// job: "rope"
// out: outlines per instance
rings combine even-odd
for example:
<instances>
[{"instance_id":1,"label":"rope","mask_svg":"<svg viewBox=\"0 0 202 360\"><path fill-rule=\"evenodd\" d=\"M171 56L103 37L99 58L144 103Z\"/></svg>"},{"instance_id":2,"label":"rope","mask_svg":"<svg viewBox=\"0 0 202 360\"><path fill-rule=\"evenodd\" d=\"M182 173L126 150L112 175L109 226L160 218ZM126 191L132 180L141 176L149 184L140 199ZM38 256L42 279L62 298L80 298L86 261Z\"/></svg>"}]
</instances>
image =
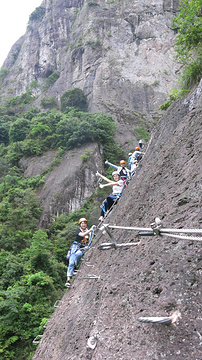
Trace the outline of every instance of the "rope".
<instances>
[{"instance_id":1,"label":"rope","mask_svg":"<svg viewBox=\"0 0 202 360\"><path fill-rule=\"evenodd\" d=\"M89 241L88 248L90 248L90 246L91 246L94 233L94 232L93 228L90 233Z\"/></svg>"},{"instance_id":2,"label":"rope","mask_svg":"<svg viewBox=\"0 0 202 360\"><path fill-rule=\"evenodd\" d=\"M124 243L120 244L110 243L105 243L98 245L98 249L101 250L108 250L113 248L115 249L123 247L132 246L137 246L141 243L139 242L135 243Z\"/></svg>"},{"instance_id":3,"label":"rope","mask_svg":"<svg viewBox=\"0 0 202 360\"><path fill-rule=\"evenodd\" d=\"M40 337L41 339L43 335L37 335L33 341L32 342L33 344L37 344L41 341L39 340L37 341L36 339Z\"/></svg>"},{"instance_id":4,"label":"rope","mask_svg":"<svg viewBox=\"0 0 202 360\"><path fill-rule=\"evenodd\" d=\"M187 236L179 235L172 234L166 233L161 233L163 234L159 234L161 235L170 237L182 239L187 240L198 241L202 241L202 237Z\"/></svg>"},{"instance_id":5,"label":"rope","mask_svg":"<svg viewBox=\"0 0 202 360\"><path fill-rule=\"evenodd\" d=\"M104 225L110 227L108 228L117 229L132 230L142 231L146 230L144 231L153 231L153 229L151 228L147 228L131 227L127 227L112 225L106 224Z\"/></svg>"},{"instance_id":6,"label":"rope","mask_svg":"<svg viewBox=\"0 0 202 360\"><path fill-rule=\"evenodd\" d=\"M202 230L200 229L163 229L157 226L156 228L146 228L132 227L128 227L112 225L106 225L104 225L109 227L107 228L117 229L134 230L141 231L139 232L143 231L143 233L139 233L139 235L148 236L159 235L163 235L171 237L173 237L186 240L197 241L202 241L202 237L187 236L171 234L169 233L179 233L184 234L182 233L193 234L202 234ZM145 234L144 232L145 230Z\"/></svg>"},{"instance_id":7,"label":"rope","mask_svg":"<svg viewBox=\"0 0 202 360\"><path fill-rule=\"evenodd\" d=\"M202 229L160 229L162 228L158 229L161 231L159 232L167 232L165 233L169 232L184 233L197 233L202 234Z\"/></svg>"},{"instance_id":8,"label":"rope","mask_svg":"<svg viewBox=\"0 0 202 360\"><path fill-rule=\"evenodd\" d=\"M198 233L202 234L202 229L163 229L159 228L159 231L162 232L168 232L185 233ZM112 225L108 225L109 228L130 230L145 231L153 231L153 228L146 228L132 227L128 227Z\"/></svg>"},{"instance_id":9,"label":"rope","mask_svg":"<svg viewBox=\"0 0 202 360\"><path fill-rule=\"evenodd\" d=\"M84 277L82 278L84 279L100 279L100 276L94 275L88 275Z\"/></svg>"},{"instance_id":10,"label":"rope","mask_svg":"<svg viewBox=\"0 0 202 360\"><path fill-rule=\"evenodd\" d=\"M146 323L156 323L171 324L172 322L172 321L170 317L141 317L137 319L139 320L138 321Z\"/></svg>"},{"instance_id":11,"label":"rope","mask_svg":"<svg viewBox=\"0 0 202 360\"><path fill-rule=\"evenodd\" d=\"M178 309L172 315L165 317L142 317L138 318L138 321L148 323L159 323L168 324L175 323L180 317L181 319L181 314Z\"/></svg>"}]
</instances>

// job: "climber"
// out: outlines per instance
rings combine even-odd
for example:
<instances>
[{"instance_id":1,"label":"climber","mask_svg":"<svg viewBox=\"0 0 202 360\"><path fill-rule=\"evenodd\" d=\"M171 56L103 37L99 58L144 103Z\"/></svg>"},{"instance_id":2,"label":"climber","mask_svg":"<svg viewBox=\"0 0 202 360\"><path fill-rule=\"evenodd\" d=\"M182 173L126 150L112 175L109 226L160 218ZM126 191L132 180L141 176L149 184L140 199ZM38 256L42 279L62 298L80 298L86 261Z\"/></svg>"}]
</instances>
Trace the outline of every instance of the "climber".
<instances>
[{"instance_id":1,"label":"climber","mask_svg":"<svg viewBox=\"0 0 202 360\"><path fill-rule=\"evenodd\" d=\"M133 176L135 172L139 163L142 158L144 154L144 153L140 151L140 147L136 147L134 152L132 153L133 154L129 153L130 163L130 169L132 173Z\"/></svg>"},{"instance_id":2,"label":"climber","mask_svg":"<svg viewBox=\"0 0 202 360\"><path fill-rule=\"evenodd\" d=\"M113 188L113 193L108 196L107 196L106 200L104 200L101 213L99 220L102 221L104 220L104 216L108 213L114 202L115 201L116 201L121 197L123 188L124 186L124 181L121 179L118 171L115 171L112 173L113 181L100 174L101 173L97 172L96 175L100 177L108 183L106 184L100 184L99 187L102 188L112 186Z\"/></svg>"},{"instance_id":3,"label":"climber","mask_svg":"<svg viewBox=\"0 0 202 360\"><path fill-rule=\"evenodd\" d=\"M118 172L121 179L126 182L129 182L130 178L130 170L125 167L125 160L121 160L120 162L120 166L117 166L111 163L106 160L105 163L106 164L111 166L115 168ZM126 186L126 183L125 184Z\"/></svg>"},{"instance_id":4,"label":"climber","mask_svg":"<svg viewBox=\"0 0 202 360\"><path fill-rule=\"evenodd\" d=\"M67 281L65 285L67 287L71 286L70 285L70 281L72 277L73 273L75 276L77 272L77 266L82 257L89 242L89 235L92 230L94 230L95 226L94 224L88 231L87 226L87 219L85 218L80 218L78 222L79 226L81 227L76 230L75 236L75 240L71 246L69 252L68 250L67 259L69 259L69 263L67 271Z\"/></svg>"}]
</instances>

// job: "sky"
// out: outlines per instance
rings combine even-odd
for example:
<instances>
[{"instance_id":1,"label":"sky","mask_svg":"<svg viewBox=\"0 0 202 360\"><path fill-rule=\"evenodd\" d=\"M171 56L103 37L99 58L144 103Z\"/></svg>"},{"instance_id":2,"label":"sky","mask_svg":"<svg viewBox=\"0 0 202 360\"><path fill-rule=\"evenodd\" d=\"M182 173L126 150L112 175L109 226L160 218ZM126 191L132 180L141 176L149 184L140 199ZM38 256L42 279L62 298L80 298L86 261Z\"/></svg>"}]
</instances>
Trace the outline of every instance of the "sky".
<instances>
[{"instance_id":1,"label":"sky","mask_svg":"<svg viewBox=\"0 0 202 360\"><path fill-rule=\"evenodd\" d=\"M29 15L34 11L36 7L40 6L43 0L0 0L0 69L3 63L7 56L12 46L26 31L27 24L29 19Z\"/></svg>"}]
</instances>

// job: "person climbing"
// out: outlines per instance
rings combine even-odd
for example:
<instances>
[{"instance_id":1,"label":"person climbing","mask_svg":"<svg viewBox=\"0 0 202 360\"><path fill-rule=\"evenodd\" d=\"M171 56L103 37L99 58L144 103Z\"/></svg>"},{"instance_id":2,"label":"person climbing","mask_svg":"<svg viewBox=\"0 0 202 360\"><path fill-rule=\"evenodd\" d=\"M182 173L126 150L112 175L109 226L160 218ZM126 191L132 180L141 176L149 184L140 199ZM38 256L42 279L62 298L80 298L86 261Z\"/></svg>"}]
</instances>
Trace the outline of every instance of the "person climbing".
<instances>
[{"instance_id":1,"label":"person climbing","mask_svg":"<svg viewBox=\"0 0 202 360\"><path fill-rule=\"evenodd\" d=\"M106 159L105 164L106 164L113 167L118 171L120 178L124 181L128 182L130 179L130 170L125 167L125 160L121 160L120 162L120 166L117 166L107 161ZM126 186L126 183L125 184Z\"/></svg>"},{"instance_id":2,"label":"person climbing","mask_svg":"<svg viewBox=\"0 0 202 360\"><path fill-rule=\"evenodd\" d=\"M140 151L140 147L138 147L140 146L136 147L134 152L132 153L131 158L132 160L136 160L140 161L142 158L144 154L144 153Z\"/></svg>"},{"instance_id":3,"label":"person climbing","mask_svg":"<svg viewBox=\"0 0 202 360\"><path fill-rule=\"evenodd\" d=\"M102 188L112 186L113 188L112 194L109 195L104 201L102 205L101 215L99 219L99 221L103 221L104 219L105 214L107 214L115 201L119 200L120 196L121 197L124 185L124 181L121 179L118 171L115 171L112 173L113 181L100 174L101 173L97 172L96 175L100 177L108 183L106 184L100 184L99 187Z\"/></svg>"},{"instance_id":4,"label":"person climbing","mask_svg":"<svg viewBox=\"0 0 202 360\"><path fill-rule=\"evenodd\" d=\"M130 152L130 162L131 166L130 169L132 173L132 175L134 175L136 171L138 164L142 158L144 154L144 153L140 151L140 147L136 147L134 152L131 154Z\"/></svg>"},{"instance_id":5,"label":"person climbing","mask_svg":"<svg viewBox=\"0 0 202 360\"><path fill-rule=\"evenodd\" d=\"M89 242L89 235L92 230L94 230L95 226L94 224L88 231L87 226L87 219L85 218L80 218L78 222L80 226L76 231L75 235L75 239L68 252L67 257L69 259L69 263L67 271L67 281L65 285L67 287L71 286L70 285L70 281L72 277L72 275L77 273L77 266L83 255L84 255L85 249Z\"/></svg>"}]
</instances>

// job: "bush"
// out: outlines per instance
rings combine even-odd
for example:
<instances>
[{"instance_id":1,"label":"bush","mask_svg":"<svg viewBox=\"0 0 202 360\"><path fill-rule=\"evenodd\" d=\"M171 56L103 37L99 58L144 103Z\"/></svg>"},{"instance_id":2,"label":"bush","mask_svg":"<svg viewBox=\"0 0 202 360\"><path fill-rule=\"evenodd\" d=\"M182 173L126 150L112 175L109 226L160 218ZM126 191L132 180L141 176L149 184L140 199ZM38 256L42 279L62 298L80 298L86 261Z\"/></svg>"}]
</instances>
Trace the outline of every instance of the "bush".
<instances>
[{"instance_id":1,"label":"bush","mask_svg":"<svg viewBox=\"0 0 202 360\"><path fill-rule=\"evenodd\" d=\"M2 67L0 70L0 82L3 82L4 78L6 77L9 72L9 69L5 68L7 67Z\"/></svg>"},{"instance_id":2,"label":"bush","mask_svg":"<svg viewBox=\"0 0 202 360\"><path fill-rule=\"evenodd\" d=\"M44 89L45 90L46 90L56 82L59 77L59 73L55 72L52 73L52 74L48 76L49 77L45 80Z\"/></svg>"},{"instance_id":3,"label":"bush","mask_svg":"<svg viewBox=\"0 0 202 360\"><path fill-rule=\"evenodd\" d=\"M29 17L29 21L28 24L32 21L36 21L42 19L44 17L46 9L45 11L45 8L42 6L37 7L34 11L33 11Z\"/></svg>"},{"instance_id":4,"label":"bush","mask_svg":"<svg viewBox=\"0 0 202 360\"><path fill-rule=\"evenodd\" d=\"M173 19L172 25L173 29L178 29L177 40L175 44L176 48L177 58L184 66L184 69L182 75L182 80L183 86L189 88L196 83L198 83L202 75L202 23L201 4L201 0L181 0L179 10L179 15Z\"/></svg>"},{"instance_id":5,"label":"bush","mask_svg":"<svg viewBox=\"0 0 202 360\"><path fill-rule=\"evenodd\" d=\"M51 97L47 99L45 98L42 99L40 104L42 108L47 109L57 108L57 102L55 98L53 97Z\"/></svg>"},{"instance_id":6,"label":"bush","mask_svg":"<svg viewBox=\"0 0 202 360\"><path fill-rule=\"evenodd\" d=\"M87 98L86 96L82 90L77 88L73 88L75 89L67 90L61 97L61 111L65 111L67 107L74 107L82 111L87 111L88 104L87 103Z\"/></svg>"}]
</instances>

